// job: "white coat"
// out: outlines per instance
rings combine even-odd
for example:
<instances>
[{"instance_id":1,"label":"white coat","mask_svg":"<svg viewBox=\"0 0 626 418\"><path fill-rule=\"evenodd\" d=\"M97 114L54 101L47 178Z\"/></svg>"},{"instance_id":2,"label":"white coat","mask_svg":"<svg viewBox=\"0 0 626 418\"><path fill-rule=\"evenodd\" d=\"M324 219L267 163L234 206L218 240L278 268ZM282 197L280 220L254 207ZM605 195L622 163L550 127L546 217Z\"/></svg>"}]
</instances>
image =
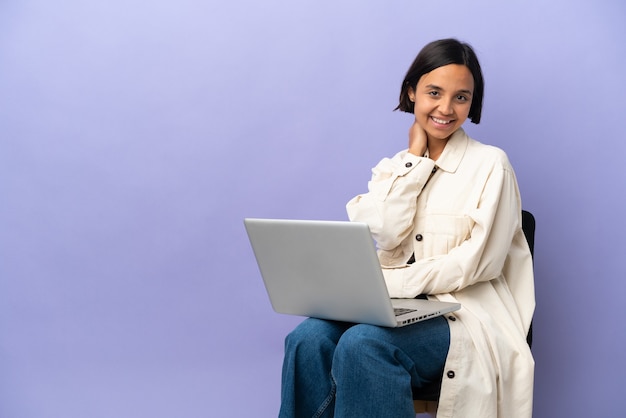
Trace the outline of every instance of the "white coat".
<instances>
[{"instance_id":1,"label":"white coat","mask_svg":"<svg viewBox=\"0 0 626 418\"><path fill-rule=\"evenodd\" d=\"M448 141L438 161L401 151L390 159L383 159L374 169L367 193L356 197L347 204L349 219L368 223L376 243L390 297L411 298L426 293L429 298L462 303L462 308L449 318L451 341L444 372L437 417L479 418L530 418L532 414L534 363L526 338L535 308L533 268L530 251L521 227L521 202L516 177L505 153L498 148L482 144L472 139L460 128ZM413 254L416 262L408 264Z\"/></svg>"}]
</instances>

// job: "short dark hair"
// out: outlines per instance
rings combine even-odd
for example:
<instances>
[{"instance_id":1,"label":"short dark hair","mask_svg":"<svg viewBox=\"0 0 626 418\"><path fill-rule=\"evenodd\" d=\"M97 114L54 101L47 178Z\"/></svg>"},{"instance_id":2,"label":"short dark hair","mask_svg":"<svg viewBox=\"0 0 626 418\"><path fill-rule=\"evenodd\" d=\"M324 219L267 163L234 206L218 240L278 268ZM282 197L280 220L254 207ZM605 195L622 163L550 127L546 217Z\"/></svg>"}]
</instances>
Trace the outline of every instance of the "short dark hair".
<instances>
[{"instance_id":1,"label":"short dark hair","mask_svg":"<svg viewBox=\"0 0 626 418\"><path fill-rule=\"evenodd\" d=\"M472 101L468 117L473 123L478 124L481 118L482 105L484 90L484 81L480 65L477 56L472 48L469 44L461 42L455 39L442 39L430 43L423 47L413 62L406 75L402 83L398 106L393 110L398 110L410 113L414 113L414 103L410 101L408 94L409 88L415 89L420 78L424 75L440 67L451 64L465 65L470 71L474 80L474 91L472 97Z\"/></svg>"}]
</instances>

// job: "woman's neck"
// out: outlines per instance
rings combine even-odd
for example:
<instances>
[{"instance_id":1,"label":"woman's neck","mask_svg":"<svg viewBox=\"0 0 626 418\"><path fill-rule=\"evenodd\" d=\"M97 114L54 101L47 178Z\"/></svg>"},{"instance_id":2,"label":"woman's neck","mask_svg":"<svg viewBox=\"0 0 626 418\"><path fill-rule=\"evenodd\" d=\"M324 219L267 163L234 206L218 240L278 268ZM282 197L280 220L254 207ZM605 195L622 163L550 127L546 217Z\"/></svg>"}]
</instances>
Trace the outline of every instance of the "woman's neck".
<instances>
[{"instance_id":1,"label":"woman's neck","mask_svg":"<svg viewBox=\"0 0 626 418\"><path fill-rule=\"evenodd\" d=\"M429 158L436 161L441 155L448 141L449 137L444 139L440 139L428 137L428 150Z\"/></svg>"}]
</instances>

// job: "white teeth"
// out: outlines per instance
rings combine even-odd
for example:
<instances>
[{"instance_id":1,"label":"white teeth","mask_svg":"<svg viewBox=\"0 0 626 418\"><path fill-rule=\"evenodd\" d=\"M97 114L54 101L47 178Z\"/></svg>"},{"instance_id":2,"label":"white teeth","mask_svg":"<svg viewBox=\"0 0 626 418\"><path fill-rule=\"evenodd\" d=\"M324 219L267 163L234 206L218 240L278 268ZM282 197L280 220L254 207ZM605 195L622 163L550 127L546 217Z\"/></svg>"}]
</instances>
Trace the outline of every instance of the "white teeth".
<instances>
[{"instance_id":1,"label":"white teeth","mask_svg":"<svg viewBox=\"0 0 626 418\"><path fill-rule=\"evenodd\" d=\"M447 124L452 122L449 119L448 121L440 119L433 117L432 118L436 123L443 124Z\"/></svg>"}]
</instances>

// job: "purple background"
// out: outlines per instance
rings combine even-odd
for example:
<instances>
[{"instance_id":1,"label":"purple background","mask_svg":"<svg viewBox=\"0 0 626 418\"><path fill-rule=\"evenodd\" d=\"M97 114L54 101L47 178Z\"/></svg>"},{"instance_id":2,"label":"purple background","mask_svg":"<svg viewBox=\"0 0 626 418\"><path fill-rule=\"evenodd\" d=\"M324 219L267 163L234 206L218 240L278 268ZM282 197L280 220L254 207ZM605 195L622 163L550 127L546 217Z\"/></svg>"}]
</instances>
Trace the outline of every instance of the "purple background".
<instances>
[{"instance_id":1,"label":"purple background","mask_svg":"<svg viewBox=\"0 0 626 418\"><path fill-rule=\"evenodd\" d=\"M241 222L245 216L326 219L345 219L344 202L364 189L374 163L406 146L410 115L393 112L403 75L420 47L433 39L452 36L471 42L479 54L487 80L482 124L466 126L472 136L505 149L516 169L525 206L537 216L535 352L536 361L535 418L622 417L626 406L626 328L623 324L625 233L624 113L626 100L626 7L623 1L362 1L294 1L110 0L102 3L79 0L5 0L0 3L0 416L9 418L262 417L277 415L283 337L301 319L274 314L269 304Z\"/></svg>"}]
</instances>

